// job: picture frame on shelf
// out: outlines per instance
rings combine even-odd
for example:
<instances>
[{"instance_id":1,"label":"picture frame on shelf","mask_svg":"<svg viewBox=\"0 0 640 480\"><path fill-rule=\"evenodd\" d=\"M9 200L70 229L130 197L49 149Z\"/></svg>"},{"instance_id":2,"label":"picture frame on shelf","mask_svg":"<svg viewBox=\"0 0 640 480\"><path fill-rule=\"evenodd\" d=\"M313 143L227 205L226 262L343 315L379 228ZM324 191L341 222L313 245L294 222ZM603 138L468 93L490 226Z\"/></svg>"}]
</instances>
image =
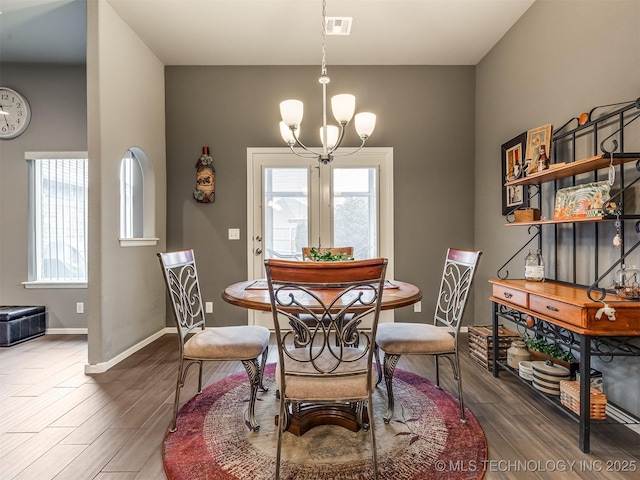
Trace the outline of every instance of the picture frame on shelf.
<instances>
[{"instance_id":1,"label":"picture frame on shelf","mask_svg":"<svg viewBox=\"0 0 640 480\"><path fill-rule=\"evenodd\" d=\"M538 160L540 157L540 146L544 144L546 155L551 158L551 150L552 128L552 124L548 124L529 130L527 133L526 153L525 158L527 162L527 165L537 165Z\"/></svg>"},{"instance_id":2,"label":"picture frame on shelf","mask_svg":"<svg viewBox=\"0 0 640 480\"><path fill-rule=\"evenodd\" d=\"M523 133L505 143L501 147L502 169L501 186L502 184L502 214L506 215L519 207L523 207L528 205L528 187L523 185L511 186L505 186L505 183L515 180L525 175L525 160L524 156L527 139L527 131Z\"/></svg>"}]
</instances>

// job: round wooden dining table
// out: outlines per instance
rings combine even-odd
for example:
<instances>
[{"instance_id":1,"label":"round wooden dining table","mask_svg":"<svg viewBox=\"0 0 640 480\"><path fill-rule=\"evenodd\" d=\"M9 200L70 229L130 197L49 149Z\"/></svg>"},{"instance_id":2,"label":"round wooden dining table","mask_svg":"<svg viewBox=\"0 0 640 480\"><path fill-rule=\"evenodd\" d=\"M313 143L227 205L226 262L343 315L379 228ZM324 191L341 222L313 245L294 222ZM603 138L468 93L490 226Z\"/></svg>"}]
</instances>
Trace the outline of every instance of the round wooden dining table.
<instances>
[{"instance_id":1,"label":"round wooden dining table","mask_svg":"<svg viewBox=\"0 0 640 480\"><path fill-rule=\"evenodd\" d=\"M268 285L265 279L242 281L229 286L223 291L222 298L229 303L244 308L263 311L271 311L271 306ZM411 305L421 301L423 296L421 290L416 286L409 283L396 280L386 280L382 298L381 309L386 310L394 309ZM322 297L323 290L313 289L314 293L320 294ZM332 291L328 288L324 293Z\"/></svg>"},{"instance_id":2,"label":"round wooden dining table","mask_svg":"<svg viewBox=\"0 0 640 480\"><path fill-rule=\"evenodd\" d=\"M322 425L338 425L355 432L359 430L360 426L352 406L326 405L305 405L289 417L289 424L287 430L299 436L315 426ZM271 311L270 298L267 281L263 279L239 282L228 286L222 294L222 298L228 303L244 308L265 311ZM386 280L381 305L381 310L388 310L408 306L418 302L422 299L422 292L418 287L412 284L396 280ZM322 297L335 296L335 289L313 289L313 293ZM368 413L365 408L363 415L364 423L368 422ZM277 426L278 419L277 415L275 421Z\"/></svg>"}]
</instances>

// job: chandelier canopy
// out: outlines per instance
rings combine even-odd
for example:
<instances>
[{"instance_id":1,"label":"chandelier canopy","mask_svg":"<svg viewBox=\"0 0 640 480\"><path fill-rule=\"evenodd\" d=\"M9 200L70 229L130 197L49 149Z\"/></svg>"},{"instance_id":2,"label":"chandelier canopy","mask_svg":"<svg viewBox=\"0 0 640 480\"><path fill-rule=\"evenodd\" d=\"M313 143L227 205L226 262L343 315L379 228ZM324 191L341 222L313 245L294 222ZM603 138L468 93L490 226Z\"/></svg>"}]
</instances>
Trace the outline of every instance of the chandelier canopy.
<instances>
[{"instance_id":1,"label":"chandelier canopy","mask_svg":"<svg viewBox=\"0 0 640 480\"><path fill-rule=\"evenodd\" d=\"M340 126L327 125L327 84L331 81L327 74L326 59L326 30L327 26L326 13L326 0L322 0L322 54L321 75L318 82L322 85L323 105L323 113L322 124L320 128L321 152L317 152L306 146L300 141L301 123L303 116L304 105L302 101L294 99L286 100L280 103L280 111L282 118L280 125L280 132L284 140L294 153L299 156L309 158L317 157L318 161L326 164L332 161L334 156L343 156L352 154L361 149L374 130L376 121L376 115L369 112L362 112L355 115L355 127L362 144L356 149L345 153L336 153L343 140L346 126L351 122L355 112L355 96L350 94L338 94L331 98L332 113ZM296 150L296 146L303 149L303 154Z\"/></svg>"}]
</instances>

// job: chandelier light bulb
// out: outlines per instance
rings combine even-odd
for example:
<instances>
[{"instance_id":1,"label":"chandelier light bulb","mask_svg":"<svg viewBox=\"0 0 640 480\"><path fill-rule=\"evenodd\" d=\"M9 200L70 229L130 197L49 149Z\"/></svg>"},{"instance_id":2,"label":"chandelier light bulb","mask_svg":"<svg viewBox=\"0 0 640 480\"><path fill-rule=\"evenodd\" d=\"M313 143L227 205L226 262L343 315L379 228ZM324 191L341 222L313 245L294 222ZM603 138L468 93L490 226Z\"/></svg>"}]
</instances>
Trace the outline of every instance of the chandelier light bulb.
<instances>
[{"instance_id":1,"label":"chandelier light bulb","mask_svg":"<svg viewBox=\"0 0 640 480\"><path fill-rule=\"evenodd\" d=\"M365 139L369 137L373 132L375 128L376 120L376 115L372 113L368 112L358 113L355 117L355 127L358 134L361 139Z\"/></svg>"},{"instance_id":2,"label":"chandelier light bulb","mask_svg":"<svg viewBox=\"0 0 640 480\"><path fill-rule=\"evenodd\" d=\"M340 94L332 97L331 102L333 114L336 120L341 124L348 124L351 120L355 112L355 96L350 94Z\"/></svg>"},{"instance_id":3,"label":"chandelier light bulb","mask_svg":"<svg viewBox=\"0 0 640 480\"><path fill-rule=\"evenodd\" d=\"M338 140L339 134L339 128L332 125L327 125L327 143L326 145L327 149L332 149L336 144ZM324 132L323 134L324 127L320 127L319 130L321 144L324 146L325 145L324 140Z\"/></svg>"},{"instance_id":4,"label":"chandelier light bulb","mask_svg":"<svg viewBox=\"0 0 640 480\"><path fill-rule=\"evenodd\" d=\"M291 146L295 145L296 141L293 132L287 124L282 120L279 124L280 130L281 135L283 139L287 144L287 145ZM298 125L297 131L297 135L300 136L300 128Z\"/></svg>"},{"instance_id":5,"label":"chandelier light bulb","mask_svg":"<svg viewBox=\"0 0 640 480\"><path fill-rule=\"evenodd\" d=\"M303 115L304 106L302 101L294 99L290 99L284 101L280 103L280 110L282 118L285 124L290 127L294 124L297 128L302 121Z\"/></svg>"}]
</instances>

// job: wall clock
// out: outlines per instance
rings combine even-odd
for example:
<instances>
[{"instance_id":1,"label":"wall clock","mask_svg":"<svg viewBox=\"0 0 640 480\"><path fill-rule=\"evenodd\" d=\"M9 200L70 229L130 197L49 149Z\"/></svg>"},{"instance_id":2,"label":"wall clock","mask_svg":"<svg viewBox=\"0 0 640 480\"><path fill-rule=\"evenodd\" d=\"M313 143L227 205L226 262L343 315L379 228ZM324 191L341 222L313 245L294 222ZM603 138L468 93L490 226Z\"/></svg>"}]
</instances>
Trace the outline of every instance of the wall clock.
<instances>
[{"instance_id":1,"label":"wall clock","mask_svg":"<svg viewBox=\"0 0 640 480\"><path fill-rule=\"evenodd\" d=\"M11 139L23 134L29 125L31 117L31 112L30 107L25 97L13 90L6 87L0 87L0 139Z\"/></svg>"}]
</instances>

